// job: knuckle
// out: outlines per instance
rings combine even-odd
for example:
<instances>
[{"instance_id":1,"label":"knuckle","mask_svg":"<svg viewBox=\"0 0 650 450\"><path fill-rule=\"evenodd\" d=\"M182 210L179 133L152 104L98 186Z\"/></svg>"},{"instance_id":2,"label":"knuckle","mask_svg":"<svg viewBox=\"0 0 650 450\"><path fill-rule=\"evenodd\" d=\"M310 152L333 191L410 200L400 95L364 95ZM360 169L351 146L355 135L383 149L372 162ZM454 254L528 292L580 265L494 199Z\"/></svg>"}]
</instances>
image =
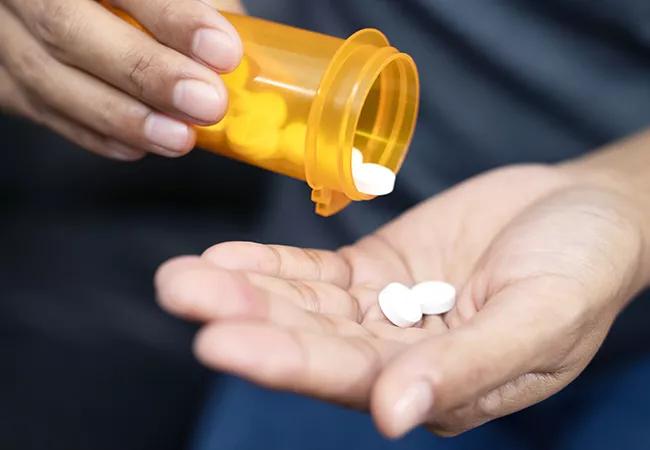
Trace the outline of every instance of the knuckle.
<instances>
[{"instance_id":1,"label":"knuckle","mask_svg":"<svg viewBox=\"0 0 650 450\"><path fill-rule=\"evenodd\" d=\"M152 54L140 54L138 55L133 55L127 58L128 64L128 81L131 87L131 90L141 97L146 97L152 88L153 80L157 78L155 74L160 71L160 64L156 57Z\"/></svg>"},{"instance_id":2,"label":"knuckle","mask_svg":"<svg viewBox=\"0 0 650 450\"><path fill-rule=\"evenodd\" d=\"M153 25L153 31L158 32L164 32L168 28L170 24L175 24L181 21L181 16L182 12L177 3L171 0L166 0L160 5L158 14L157 15L157 19Z\"/></svg>"},{"instance_id":3,"label":"knuckle","mask_svg":"<svg viewBox=\"0 0 650 450\"><path fill-rule=\"evenodd\" d=\"M81 25L77 18L77 10L74 3L52 2L39 2L34 19L34 25L35 31L40 40L48 46L57 50L61 50L70 44L78 34Z\"/></svg>"}]
</instances>

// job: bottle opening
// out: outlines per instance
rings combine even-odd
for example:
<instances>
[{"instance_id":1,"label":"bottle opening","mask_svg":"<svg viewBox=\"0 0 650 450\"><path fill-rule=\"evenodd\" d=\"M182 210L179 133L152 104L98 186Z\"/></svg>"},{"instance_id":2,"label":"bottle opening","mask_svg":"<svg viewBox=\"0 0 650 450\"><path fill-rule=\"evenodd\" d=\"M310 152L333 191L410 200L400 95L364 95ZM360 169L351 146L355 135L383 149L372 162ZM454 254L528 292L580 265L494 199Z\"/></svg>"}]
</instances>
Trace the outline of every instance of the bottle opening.
<instances>
[{"instance_id":1,"label":"bottle opening","mask_svg":"<svg viewBox=\"0 0 650 450\"><path fill-rule=\"evenodd\" d=\"M412 69L412 62L407 55L399 53L388 59L378 72L373 83L364 100L355 131L353 147L359 149L363 154L365 162L377 163L389 168L394 172L398 172L407 152L416 123L418 103L418 85L417 72Z\"/></svg>"},{"instance_id":2,"label":"bottle opening","mask_svg":"<svg viewBox=\"0 0 650 450\"><path fill-rule=\"evenodd\" d=\"M411 57L392 47L382 33L373 29L366 29L356 33L346 40L336 53L321 82L319 93L314 100L310 112L305 162L306 178L313 190L312 198L317 205L317 212L322 215L330 215L339 211L351 201L371 200L373 196L359 190L355 184L352 166L352 151L355 146L362 152L364 162L383 165L395 174L400 170L414 131L419 101L419 83L416 66Z\"/></svg>"}]
</instances>

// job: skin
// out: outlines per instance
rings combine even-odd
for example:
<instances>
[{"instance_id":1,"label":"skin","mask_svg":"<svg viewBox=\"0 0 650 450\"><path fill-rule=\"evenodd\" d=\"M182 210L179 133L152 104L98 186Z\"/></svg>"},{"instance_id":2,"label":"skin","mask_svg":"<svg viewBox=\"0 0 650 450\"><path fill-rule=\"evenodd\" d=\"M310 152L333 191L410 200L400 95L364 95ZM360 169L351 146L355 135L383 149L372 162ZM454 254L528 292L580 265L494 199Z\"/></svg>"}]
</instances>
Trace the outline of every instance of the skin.
<instances>
[{"instance_id":1,"label":"skin","mask_svg":"<svg viewBox=\"0 0 650 450\"><path fill-rule=\"evenodd\" d=\"M111 0L111 5L126 11L153 34L148 35L123 21L93 0L0 0L0 109L23 116L48 127L88 150L107 157L127 161L140 159L148 152L170 157L183 156L195 145L195 133L189 125L206 125L218 122L224 115L228 100L227 92L218 74L232 71L241 60L242 44L232 25L217 11L217 7L242 12L238 1L182 0Z\"/></svg>"},{"instance_id":2,"label":"skin","mask_svg":"<svg viewBox=\"0 0 650 450\"><path fill-rule=\"evenodd\" d=\"M475 177L423 203L372 234L345 248L329 251L239 242L217 244L202 255L174 258L159 269L155 282L161 307L175 315L205 323L195 340L195 355L209 367L237 375L269 388L295 392L371 412L380 431L393 439L421 424L441 436L455 435L538 402L558 392L579 375L599 349L619 311L650 281L649 219L650 133L601 151L585 159L556 166L510 166ZM457 306L443 317L429 316L414 328L402 329L390 325L377 308L377 292L392 280L410 284L432 279L451 281L459 291Z\"/></svg>"},{"instance_id":3,"label":"skin","mask_svg":"<svg viewBox=\"0 0 650 450\"><path fill-rule=\"evenodd\" d=\"M599 348L617 314L635 294L648 285L650 272L648 175L650 136L646 135L616 145L583 160L558 166L528 166L508 167L476 177L429 200L358 242L335 252L238 242L218 244L199 256L175 258L160 268L155 279L160 304L171 313L206 324L196 338L196 354L207 366L241 376L265 386L295 392L370 411L382 433L396 438L421 423L440 436L457 434L540 401L557 392L578 376ZM188 124L211 124L223 117L228 97L218 74L232 70L241 59L241 41L216 7L243 12L237 1L183 0L113 0L112 5L128 12L153 34L153 38L123 22L91 0L0 0L0 108L43 124L93 152L120 160L137 160L149 152L171 157L183 155L193 147L195 136ZM410 284L429 279L449 280L460 290L456 308L443 317L428 317L412 329L395 328L384 319L375 302L378 291L391 280Z\"/></svg>"}]
</instances>

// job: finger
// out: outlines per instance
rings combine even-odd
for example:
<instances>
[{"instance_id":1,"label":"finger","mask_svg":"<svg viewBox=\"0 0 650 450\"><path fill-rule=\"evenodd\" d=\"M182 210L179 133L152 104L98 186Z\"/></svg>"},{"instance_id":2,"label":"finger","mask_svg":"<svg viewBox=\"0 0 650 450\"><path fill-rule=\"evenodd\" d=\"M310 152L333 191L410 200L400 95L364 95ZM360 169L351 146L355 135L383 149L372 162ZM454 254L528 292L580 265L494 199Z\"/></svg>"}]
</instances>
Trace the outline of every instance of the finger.
<instances>
[{"instance_id":1,"label":"finger","mask_svg":"<svg viewBox=\"0 0 650 450\"><path fill-rule=\"evenodd\" d=\"M342 337L276 327L268 324L242 322L238 323L218 323L207 326L198 335L195 342L195 353L200 360L211 368L240 376L267 387L295 392L359 408L367 407L369 393L377 375L386 362L401 349L402 344L378 341L364 337Z\"/></svg>"},{"instance_id":2,"label":"finger","mask_svg":"<svg viewBox=\"0 0 650 450\"><path fill-rule=\"evenodd\" d=\"M226 242L212 247L204 252L203 257L217 266L228 269L249 271L276 277L297 280L319 281L334 284L344 289L349 287L351 275L351 268L343 257L334 252L277 245L266 245L249 242Z\"/></svg>"},{"instance_id":3,"label":"finger","mask_svg":"<svg viewBox=\"0 0 650 450\"><path fill-rule=\"evenodd\" d=\"M121 161L134 161L142 158L146 155L143 151L128 147L121 143L97 134L88 129L44 108L38 109L32 106L27 96L23 93L21 88L3 67L0 67L0 109L4 109L11 113L19 114L38 123L42 123L69 140L84 148L102 156Z\"/></svg>"},{"instance_id":4,"label":"finger","mask_svg":"<svg viewBox=\"0 0 650 450\"><path fill-rule=\"evenodd\" d=\"M50 56L9 11L0 5L0 17L4 26L0 30L0 40L8 44L5 48L11 48L12 52L2 52L2 56L8 69L33 96L40 99L59 115L65 115L73 122L77 122L103 136L111 136L114 140L123 142L126 147L150 151L164 156L175 157L183 155L193 147L195 139L195 132L185 124L156 113L138 101L95 78L74 68L62 64Z\"/></svg>"},{"instance_id":5,"label":"finger","mask_svg":"<svg viewBox=\"0 0 650 450\"><path fill-rule=\"evenodd\" d=\"M540 384L531 387L529 391L535 395L509 396L516 400L508 403L480 402L490 393L518 379L531 381L538 378L520 378L526 374L545 373L551 369L545 364L549 354L550 337L558 333L558 317L540 302L522 301L534 288L525 284L518 287L512 285L499 293L468 323L445 334L424 340L393 361L380 376L373 391L372 412L380 430L390 437L400 436L419 424L428 423L448 433L455 434L509 412L527 406L531 400L544 398L551 393L546 385Z\"/></svg>"},{"instance_id":6,"label":"finger","mask_svg":"<svg viewBox=\"0 0 650 450\"><path fill-rule=\"evenodd\" d=\"M193 0L179 0L172 2L165 0L110 0L112 5L127 12L155 36L157 40L220 71L230 71L237 67L241 59L243 51L241 41L235 29L215 8L204 2Z\"/></svg>"},{"instance_id":7,"label":"finger","mask_svg":"<svg viewBox=\"0 0 650 450\"><path fill-rule=\"evenodd\" d=\"M114 140L100 135L82 126L54 113L45 113L41 119L42 123L54 131L81 147L98 155L121 161L135 161L143 158L147 154L143 151L129 147L119 142Z\"/></svg>"},{"instance_id":8,"label":"finger","mask_svg":"<svg viewBox=\"0 0 650 450\"><path fill-rule=\"evenodd\" d=\"M15 10L38 39L60 60L85 71L101 79L158 110L165 112L179 119L200 124L212 124L223 118L227 105L227 93L222 81L213 71L201 64L165 46L119 18L95 2L72 0L52 0L45 2L26 2L19 0L8 0L8 4Z\"/></svg>"},{"instance_id":9,"label":"finger","mask_svg":"<svg viewBox=\"0 0 650 450\"><path fill-rule=\"evenodd\" d=\"M360 321L360 312L357 302L348 292L333 284L315 281L307 281L286 279L251 273L244 272L246 279L254 286L271 302L287 301L297 307L316 314L340 316L356 322Z\"/></svg>"},{"instance_id":10,"label":"finger","mask_svg":"<svg viewBox=\"0 0 650 450\"><path fill-rule=\"evenodd\" d=\"M333 292L323 286L306 286L294 289L255 275L250 278L241 272L234 272L220 269L198 257L183 257L170 260L159 269L155 278L157 296L162 307L171 313L193 320L206 321L232 319L251 319L264 321L278 325L311 330L315 332L343 334L348 335L365 333L362 327L355 321L349 319L340 314L344 312L351 315L356 312L350 304L351 300L343 297L341 293L334 293L339 299L319 298ZM314 302L322 302L319 313L314 313L307 308L314 308ZM299 297L304 295L313 296L307 300Z\"/></svg>"},{"instance_id":11,"label":"finger","mask_svg":"<svg viewBox=\"0 0 650 450\"><path fill-rule=\"evenodd\" d=\"M412 343L431 335L431 331L418 328L404 330L395 327L382 315L370 322L364 319L363 329L356 325L361 317L356 301L348 292L328 283L288 280L263 275L228 271L216 268L202 259L194 257L184 257L171 260L162 266L156 276L157 295L162 307L171 313L190 319L204 322L231 319L257 319L280 325L320 332L353 335L365 334L364 329L383 339Z\"/></svg>"}]
</instances>

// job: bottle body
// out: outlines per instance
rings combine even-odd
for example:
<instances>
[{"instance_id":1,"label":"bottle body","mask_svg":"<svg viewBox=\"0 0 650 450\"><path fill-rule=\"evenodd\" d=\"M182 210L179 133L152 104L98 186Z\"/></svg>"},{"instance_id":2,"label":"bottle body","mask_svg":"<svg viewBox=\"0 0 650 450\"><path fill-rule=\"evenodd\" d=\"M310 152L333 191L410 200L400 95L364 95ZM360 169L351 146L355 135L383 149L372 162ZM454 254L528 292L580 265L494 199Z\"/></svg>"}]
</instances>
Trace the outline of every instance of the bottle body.
<instances>
[{"instance_id":1,"label":"bottle body","mask_svg":"<svg viewBox=\"0 0 650 450\"><path fill-rule=\"evenodd\" d=\"M306 181L305 166L305 144L309 122L309 115L318 91L322 77L343 40L247 16L226 13L225 15L235 27L240 35L244 48L244 56L241 63L234 72L222 76L229 92L229 107L225 119L213 126L197 128L198 144L201 148L276 172Z\"/></svg>"},{"instance_id":2,"label":"bottle body","mask_svg":"<svg viewBox=\"0 0 650 450\"><path fill-rule=\"evenodd\" d=\"M224 13L240 34L244 48L244 59L234 72L222 76L231 97L225 119L213 126L197 127L198 146L209 151L308 182L317 213L324 216L335 214L353 201L368 200L373 198L358 191L353 180L352 167L352 148L360 149L366 161L381 164L398 173L414 131L419 101L419 84L416 66L409 56L390 46L384 35L373 29L360 30L346 40L243 15Z\"/></svg>"}]
</instances>

